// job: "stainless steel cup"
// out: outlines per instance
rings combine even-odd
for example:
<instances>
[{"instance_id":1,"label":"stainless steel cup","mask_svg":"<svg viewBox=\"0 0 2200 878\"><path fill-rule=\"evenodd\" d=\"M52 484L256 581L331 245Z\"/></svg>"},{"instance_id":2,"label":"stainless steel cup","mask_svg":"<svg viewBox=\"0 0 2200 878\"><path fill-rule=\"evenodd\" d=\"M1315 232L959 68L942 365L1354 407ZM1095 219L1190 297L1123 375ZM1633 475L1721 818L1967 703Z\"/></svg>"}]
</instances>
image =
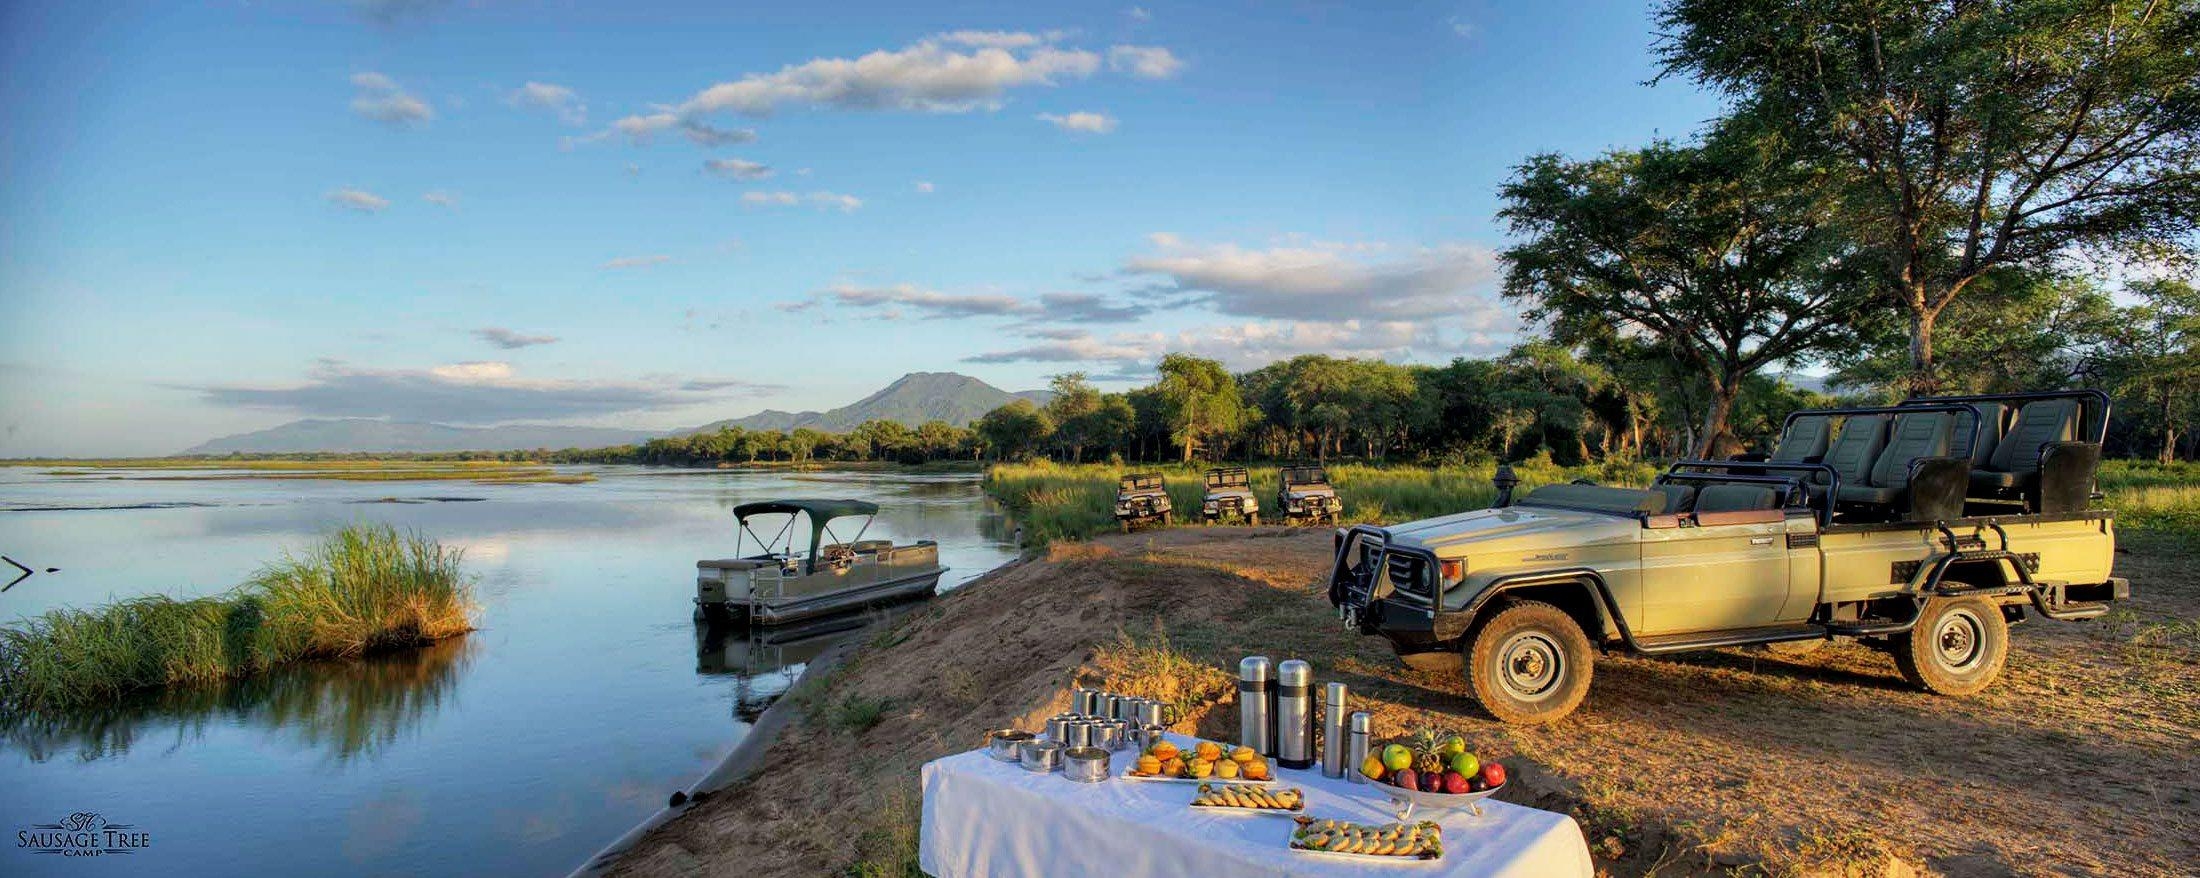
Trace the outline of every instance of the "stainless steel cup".
<instances>
[{"instance_id":1,"label":"stainless steel cup","mask_svg":"<svg viewBox=\"0 0 2200 878\"><path fill-rule=\"evenodd\" d=\"M1075 721L1066 725L1065 730L1066 734L1063 742L1066 747L1072 749L1088 748L1092 746L1091 734L1093 730L1092 724L1082 721Z\"/></svg>"},{"instance_id":2,"label":"stainless steel cup","mask_svg":"<svg viewBox=\"0 0 2200 878\"><path fill-rule=\"evenodd\" d=\"M989 756L997 760L1013 763L1019 761L1019 746L1024 742L1033 740L1035 736L1031 732L1014 729L998 729L989 733L987 747Z\"/></svg>"},{"instance_id":3,"label":"stainless steel cup","mask_svg":"<svg viewBox=\"0 0 2200 878\"><path fill-rule=\"evenodd\" d=\"M1070 715L1057 715L1046 720L1045 735L1049 741L1061 742L1066 738L1068 724L1075 718Z\"/></svg>"},{"instance_id":4,"label":"stainless steel cup","mask_svg":"<svg viewBox=\"0 0 2200 878\"><path fill-rule=\"evenodd\" d=\"M1040 741L1026 744L1021 747L1020 759L1022 767L1028 771L1039 772L1056 771L1060 769L1063 749L1059 743L1052 741Z\"/></svg>"},{"instance_id":5,"label":"stainless steel cup","mask_svg":"<svg viewBox=\"0 0 2200 878\"><path fill-rule=\"evenodd\" d=\"M1070 702L1070 710L1075 713L1088 716L1094 715L1095 711L1093 702L1098 690L1086 687L1077 687L1072 690Z\"/></svg>"},{"instance_id":6,"label":"stainless steel cup","mask_svg":"<svg viewBox=\"0 0 2200 878\"><path fill-rule=\"evenodd\" d=\"M1110 776L1110 757L1107 750L1091 747L1065 749L1062 758L1062 771L1066 779L1077 782L1094 783L1108 780Z\"/></svg>"}]
</instances>

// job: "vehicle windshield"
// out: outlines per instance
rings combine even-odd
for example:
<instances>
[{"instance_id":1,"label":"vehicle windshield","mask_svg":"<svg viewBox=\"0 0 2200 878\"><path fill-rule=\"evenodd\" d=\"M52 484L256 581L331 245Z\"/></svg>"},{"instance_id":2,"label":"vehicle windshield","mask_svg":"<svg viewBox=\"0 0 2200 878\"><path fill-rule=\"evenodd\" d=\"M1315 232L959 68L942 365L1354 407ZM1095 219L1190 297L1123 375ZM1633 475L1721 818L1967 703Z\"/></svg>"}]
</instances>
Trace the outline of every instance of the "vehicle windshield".
<instances>
[{"instance_id":1,"label":"vehicle windshield","mask_svg":"<svg viewBox=\"0 0 2200 878\"><path fill-rule=\"evenodd\" d=\"M1328 480L1325 471L1319 467L1292 467L1283 469L1283 481L1285 485L1290 486L1326 484Z\"/></svg>"},{"instance_id":2,"label":"vehicle windshield","mask_svg":"<svg viewBox=\"0 0 2200 878\"><path fill-rule=\"evenodd\" d=\"M1245 487L1249 485L1249 473L1242 469L1219 469L1208 471L1205 476L1207 485L1211 488L1238 487Z\"/></svg>"},{"instance_id":3,"label":"vehicle windshield","mask_svg":"<svg viewBox=\"0 0 2200 878\"><path fill-rule=\"evenodd\" d=\"M1120 490L1127 491L1159 490L1162 486L1162 481L1160 477L1155 475L1134 475L1123 477L1120 484Z\"/></svg>"}]
</instances>

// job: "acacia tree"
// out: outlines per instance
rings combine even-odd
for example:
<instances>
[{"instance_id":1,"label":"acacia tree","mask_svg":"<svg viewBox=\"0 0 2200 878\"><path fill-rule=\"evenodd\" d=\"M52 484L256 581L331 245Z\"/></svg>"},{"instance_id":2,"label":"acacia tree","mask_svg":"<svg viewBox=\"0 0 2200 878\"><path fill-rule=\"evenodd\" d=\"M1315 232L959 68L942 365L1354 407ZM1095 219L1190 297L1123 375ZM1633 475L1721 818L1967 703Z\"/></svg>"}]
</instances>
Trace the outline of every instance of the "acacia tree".
<instances>
[{"instance_id":1,"label":"acacia tree","mask_svg":"<svg viewBox=\"0 0 2200 878\"><path fill-rule=\"evenodd\" d=\"M1744 379L1772 363L1805 360L1848 335L1872 293L1844 268L1844 241L1828 223L1826 206L1808 173L1756 143L1722 131L1703 146L1654 145L1577 162L1552 153L1533 156L1501 188L1502 216L1522 242L1506 250L1505 296L1527 303L1527 317L1548 324L1555 340L1567 345L1602 335L1647 336L1706 382L1710 399L1695 450L1701 456L1731 438L1727 424Z\"/></svg>"},{"instance_id":2,"label":"acacia tree","mask_svg":"<svg viewBox=\"0 0 2200 878\"><path fill-rule=\"evenodd\" d=\"M2159 280L2135 285L2132 291L2141 298L2141 303L2127 309L2109 346L2108 369L2119 392L2141 403L2139 422L2161 432L2157 461L2166 464L2174 460L2180 435L2200 417L2200 349L2200 289L2182 280Z\"/></svg>"},{"instance_id":3,"label":"acacia tree","mask_svg":"<svg viewBox=\"0 0 2200 878\"><path fill-rule=\"evenodd\" d=\"M1195 449L1203 439L1227 435L1239 429L1246 420L1246 412L1235 379L1219 362L1181 353L1171 353L1164 357L1159 367L1160 379L1154 387L1160 398L1171 441L1182 446L1184 462L1190 462Z\"/></svg>"},{"instance_id":4,"label":"acacia tree","mask_svg":"<svg viewBox=\"0 0 2200 878\"><path fill-rule=\"evenodd\" d=\"M1099 437L1087 435L1087 430L1098 425L1091 422L1092 415L1100 410L1102 395L1088 380L1084 372L1067 372L1050 379L1050 389L1054 394L1043 410L1056 427L1055 436L1057 443L1070 448L1072 463L1081 462L1082 449Z\"/></svg>"},{"instance_id":5,"label":"acacia tree","mask_svg":"<svg viewBox=\"0 0 2200 878\"><path fill-rule=\"evenodd\" d=\"M1912 390L1936 387L1935 321L1974 281L2000 266L2043 267L2086 252L2161 263L2191 260L2200 223L2200 36L2200 6L2178 0L1668 0L1658 11L1665 74L1686 74L1736 98L1736 118L1817 157L1838 182L1851 233L1876 250L1886 288L1907 313Z\"/></svg>"}]
</instances>

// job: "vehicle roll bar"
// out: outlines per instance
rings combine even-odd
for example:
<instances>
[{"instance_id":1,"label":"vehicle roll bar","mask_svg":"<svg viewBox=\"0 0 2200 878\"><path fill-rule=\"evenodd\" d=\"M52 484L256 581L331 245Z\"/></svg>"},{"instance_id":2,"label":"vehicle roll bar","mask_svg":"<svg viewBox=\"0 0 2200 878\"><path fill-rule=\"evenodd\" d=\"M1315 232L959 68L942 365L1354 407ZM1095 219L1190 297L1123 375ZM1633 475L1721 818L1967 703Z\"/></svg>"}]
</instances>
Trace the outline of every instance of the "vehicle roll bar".
<instances>
[{"instance_id":1,"label":"vehicle roll bar","mask_svg":"<svg viewBox=\"0 0 2200 878\"><path fill-rule=\"evenodd\" d=\"M2111 400L2104 391L2092 388L2083 389L1996 394L1911 397L1896 407L1917 409L1937 404L2021 402L2055 399L2075 399L2081 401L2081 410L2090 407L2096 429L2092 431L2094 444L2104 444L2111 410Z\"/></svg>"},{"instance_id":2,"label":"vehicle roll bar","mask_svg":"<svg viewBox=\"0 0 2200 878\"><path fill-rule=\"evenodd\" d=\"M1666 473L1660 475L1652 484L1657 484L1676 480L1718 482L1743 482L1763 484L1794 485L1801 481L1803 501L1807 508L1809 502L1808 479L1779 478L1771 476L1683 472L1684 469L1724 469L1741 468L1819 474L1827 476L1827 500L1823 507L1815 511L1821 525L1830 526L1840 484L1840 473L1828 464L1782 463L1747 461L1681 460L1673 463Z\"/></svg>"}]
</instances>

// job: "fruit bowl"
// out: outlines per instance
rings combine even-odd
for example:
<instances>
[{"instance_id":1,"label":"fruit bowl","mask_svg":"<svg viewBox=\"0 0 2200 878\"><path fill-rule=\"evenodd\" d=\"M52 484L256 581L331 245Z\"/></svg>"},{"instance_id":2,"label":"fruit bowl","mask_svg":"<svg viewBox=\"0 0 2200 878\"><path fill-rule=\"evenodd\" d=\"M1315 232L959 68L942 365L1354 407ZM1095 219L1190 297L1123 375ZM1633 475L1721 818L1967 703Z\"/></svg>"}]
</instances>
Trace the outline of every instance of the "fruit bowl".
<instances>
[{"instance_id":1,"label":"fruit bowl","mask_svg":"<svg viewBox=\"0 0 2200 878\"><path fill-rule=\"evenodd\" d=\"M1397 806L1399 821L1409 821L1417 807L1431 810L1441 814L1465 810L1477 817L1483 816L1478 803L1504 789L1502 784L1479 791L1457 794L1419 791L1377 782L1368 785L1390 797Z\"/></svg>"}]
</instances>

